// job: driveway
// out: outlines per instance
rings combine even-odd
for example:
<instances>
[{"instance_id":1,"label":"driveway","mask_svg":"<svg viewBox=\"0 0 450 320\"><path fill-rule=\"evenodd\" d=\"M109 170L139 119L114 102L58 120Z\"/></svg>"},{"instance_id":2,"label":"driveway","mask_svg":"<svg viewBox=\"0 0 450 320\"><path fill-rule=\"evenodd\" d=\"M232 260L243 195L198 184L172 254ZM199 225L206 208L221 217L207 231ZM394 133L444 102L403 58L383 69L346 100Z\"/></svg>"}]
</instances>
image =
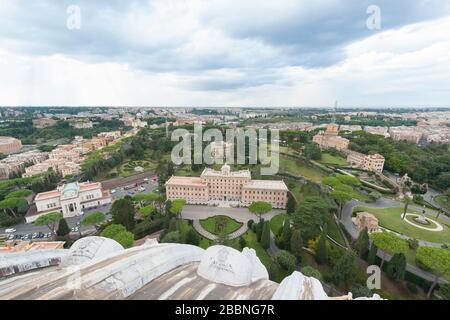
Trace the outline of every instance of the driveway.
<instances>
[{"instance_id":1,"label":"driveway","mask_svg":"<svg viewBox=\"0 0 450 320\"><path fill-rule=\"evenodd\" d=\"M211 217L220 215L224 215L229 217L239 222L246 223L250 220L258 221L258 216L253 214L246 208L231 208L215 207L196 205L186 205L182 212L182 218L190 220L202 220ZM280 214L285 213L285 210L273 209L273 210L261 216L267 221Z\"/></svg>"}]
</instances>

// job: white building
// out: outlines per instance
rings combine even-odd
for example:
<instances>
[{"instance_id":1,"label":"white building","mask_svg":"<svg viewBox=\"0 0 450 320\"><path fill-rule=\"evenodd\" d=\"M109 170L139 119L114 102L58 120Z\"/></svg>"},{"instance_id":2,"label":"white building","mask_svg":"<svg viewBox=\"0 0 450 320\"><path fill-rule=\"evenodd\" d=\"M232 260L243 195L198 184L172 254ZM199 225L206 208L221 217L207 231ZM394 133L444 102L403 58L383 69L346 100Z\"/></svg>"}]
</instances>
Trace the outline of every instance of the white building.
<instances>
[{"instance_id":1,"label":"white building","mask_svg":"<svg viewBox=\"0 0 450 320\"><path fill-rule=\"evenodd\" d=\"M34 222L39 216L54 212L61 212L65 218L80 215L84 209L91 208L111 203L111 198L109 190L103 190L101 184L102 183L70 183L61 187L56 190L37 194L34 200L37 211L34 213L26 216L27 223Z\"/></svg>"}]
</instances>

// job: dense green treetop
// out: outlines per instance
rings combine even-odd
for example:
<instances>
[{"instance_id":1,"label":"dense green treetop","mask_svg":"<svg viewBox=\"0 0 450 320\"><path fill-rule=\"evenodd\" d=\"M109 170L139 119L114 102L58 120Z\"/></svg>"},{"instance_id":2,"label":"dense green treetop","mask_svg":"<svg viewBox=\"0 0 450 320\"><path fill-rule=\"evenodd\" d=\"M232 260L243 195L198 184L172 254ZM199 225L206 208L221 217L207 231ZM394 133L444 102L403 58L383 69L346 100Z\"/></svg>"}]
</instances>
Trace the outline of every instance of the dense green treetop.
<instances>
[{"instance_id":1,"label":"dense green treetop","mask_svg":"<svg viewBox=\"0 0 450 320\"><path fill-rule=\"evenodd\" d=\"M86 216L82 219L81 224L86 226L87 225L93 225L104 222L105 220L105 214L102 212L95 212L91 214L87 216Z\"/></svg>"},{"instance_id":2,"label":"dense green treetop","mask_svg":"<svg viewBox=\"0 0 450 320\"><path fill-rule=\"evenodd\" d=\"M401 253L405 254L408 250L408 242L392 233L388 232L378 232L370 234L375 245L380 249L392 255L397 253Z\"/></svg>"}]
</instances>

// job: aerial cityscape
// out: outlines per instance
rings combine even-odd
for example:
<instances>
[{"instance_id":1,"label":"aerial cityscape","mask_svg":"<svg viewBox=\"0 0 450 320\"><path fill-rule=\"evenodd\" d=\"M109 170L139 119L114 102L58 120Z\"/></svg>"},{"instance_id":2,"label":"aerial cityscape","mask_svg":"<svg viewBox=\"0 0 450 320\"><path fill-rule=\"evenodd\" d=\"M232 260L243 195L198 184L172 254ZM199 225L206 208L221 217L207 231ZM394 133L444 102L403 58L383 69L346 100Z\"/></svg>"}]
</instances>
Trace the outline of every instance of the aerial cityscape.
<instances>
[{"instance_id":1,"label":"aerial cityscape","mask_svg":"<svg viewBox=\"0 0 450 320\"><path fill-rule=\"evenodd\" d=\"M76 5L48 0L24 10L19 1L0 5L0 102L0 300L342 300L450 300L450 50L446 26L450 26L450 6L443 1L407 5L405 1L343 5L338 14L345 16L323 25L309 20L327 20L334 2L282 1L278 4L228 1L191 1L132 1L128 4L105 3L105 16L97 13L101 5L83 1ZM186 309L184 304L175 315L211 315L212 309ZM33 30L33 36L8 32L21 19L27 20L23 30ZM262 314L276 315L276 303L265 305ZM32 10L43 14L50 23L30 18ZM256 315L255 310L228 310ZM51 25L64 21L62 31ZM305 33L301 26L318 32ZM101 23L115 20L109 28Z\"/></svg>"}]
</instances>

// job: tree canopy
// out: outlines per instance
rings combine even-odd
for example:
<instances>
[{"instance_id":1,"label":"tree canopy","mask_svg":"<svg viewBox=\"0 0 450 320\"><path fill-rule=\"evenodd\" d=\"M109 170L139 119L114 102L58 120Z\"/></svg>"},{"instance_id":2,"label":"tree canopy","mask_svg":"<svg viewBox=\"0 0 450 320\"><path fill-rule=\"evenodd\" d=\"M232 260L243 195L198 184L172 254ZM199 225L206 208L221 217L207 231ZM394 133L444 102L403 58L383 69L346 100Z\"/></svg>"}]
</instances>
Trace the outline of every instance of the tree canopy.
<instances>
[{"instance_id":1,"label":"tree canopy","mask_svg":"<svg viewBox=\"0 0 450 320\"><path fill-rule=\"evenodd\" d=\"M383 251L383 255L381 263L382 268L386 257L386 253L393 255L400 253L406 254L408 250L409 246L407 241L399 237L392 233L388 232L378 232L373 234L372 232L371 237L375 246Z\"/></svg>"},{"instance_id":2,"label":"tree canopy","mask_svg":"<svg viewBox=\"0 0 450 320\"><path fill-rule=\"evenodd\" d=\"M143 218L147 218L149 216L155 211L155 207L152 205L147 205L147 206L140 208L139 211L141 215Z\"/></svg>"},{"instance_id":3,"label":"tree canopy","mask_svg":"<svg viewBox=\"0 0 450 320\"><path fill-rule=\"evenodd\" d=\"M370 234L375 245L380 249L390 254L402 253L405 254L408 250L408 245L407 241L399 237L392 233L388 232L378 232Z\"/></svg>"},{"instance_id":4,"label":"tree canopy","mask_svg":"<svg viewBox=\"0 0 450 320\"><path fill-rule=\"evenodd\" d=\"M6 195L5 199L14 198L23 198L27 197L33 193L33 191L26 189L19 189L21 190L17 190L13 191Z\"/></svg>"},{"instance_id":5,"label":"tree canopy","mask_svg":"<svg viewBox=\"0 0 450 320\"><path fill-rule=\"evenodd\" d=\"M430 247L418 247L416 254L416 259L419 263L419 264L433 271L436 275L435 279L428 293L428 297L430 297L433 290L436 285L439 278L443 276L450 277L450 250L446 249Z\"/></svg>"},{"instance_id":6,"label":"tree canopy","mask_svg":"<svg viewBox=\"0 0 450 320\"><path fill-rule=\"evenodd\" d=\"M126 197L115 201L112 206L110 212L113 218L113 222L116 224L122 224L126 229L130 231L134 229L135 223L134 217L135 215L135 209L133 205L130 197Z\"/></svg>"},{"instance_id":7,"label":"tree canopy","mask_svg":"<svg viewBox=\"0 0 450 320\"><path fill-rule=\"evenodd\" d=\"M43 215L37 218L34 224L38 226L47 226L51 231L51 232L55 233L55 228L57 224L63 217L62 213L56 212L52 212L54 213L49 213L45 215Z\"/></svg>"},{"instance_id":8,"label":"tree canopy","mask_svg":"<svg viewBox=\"0 0 450 320\"><path fill-rule=\"evenodd\" d=\"M272 210L272 206L270 203L262 201L258 201L250 204L249 208L248 206L249 211L253 213L254 214L258 215L260 219L263 214L267 213Z\"/></svg>"},{"instance_id":9,"label":"tree canopy","mask_svg":"<svg viewBox=\"0 0 450 320\"><path fill-rule=\"evenodd\" d=\"M176 199L171 202L170 212L176 216L182 215L181 214L181 213L186 203L186 200L182 199Z\"/></svg>"},{"instance_id":10,"label":"tree canopy","mask_svg":"<svg viewBox=\"0 0 450 320\"><path fill-rule=\"evenodd\" d=\"M105 220L105 215L103 212L97 211L99 212L95 212L89 215L84 217L81 222L81 224L85 226L98 224L104 222Z\"/></svg>"},{"instance_id":11,"label":"tree canopy","mask_svg":"<svg viewBox=\"0 0 450 320\"><path fill-rule=\"evenodd\" d=\"M303 202L300 203L296 211L292 215L292 221L295 228L301 231L301 233L305 242L316 237L320 232L320 227L327 221L329 217L330 207L329 203L323 198L314 196L315 197L306 197Z\"/></svg>"}]
</instances>

